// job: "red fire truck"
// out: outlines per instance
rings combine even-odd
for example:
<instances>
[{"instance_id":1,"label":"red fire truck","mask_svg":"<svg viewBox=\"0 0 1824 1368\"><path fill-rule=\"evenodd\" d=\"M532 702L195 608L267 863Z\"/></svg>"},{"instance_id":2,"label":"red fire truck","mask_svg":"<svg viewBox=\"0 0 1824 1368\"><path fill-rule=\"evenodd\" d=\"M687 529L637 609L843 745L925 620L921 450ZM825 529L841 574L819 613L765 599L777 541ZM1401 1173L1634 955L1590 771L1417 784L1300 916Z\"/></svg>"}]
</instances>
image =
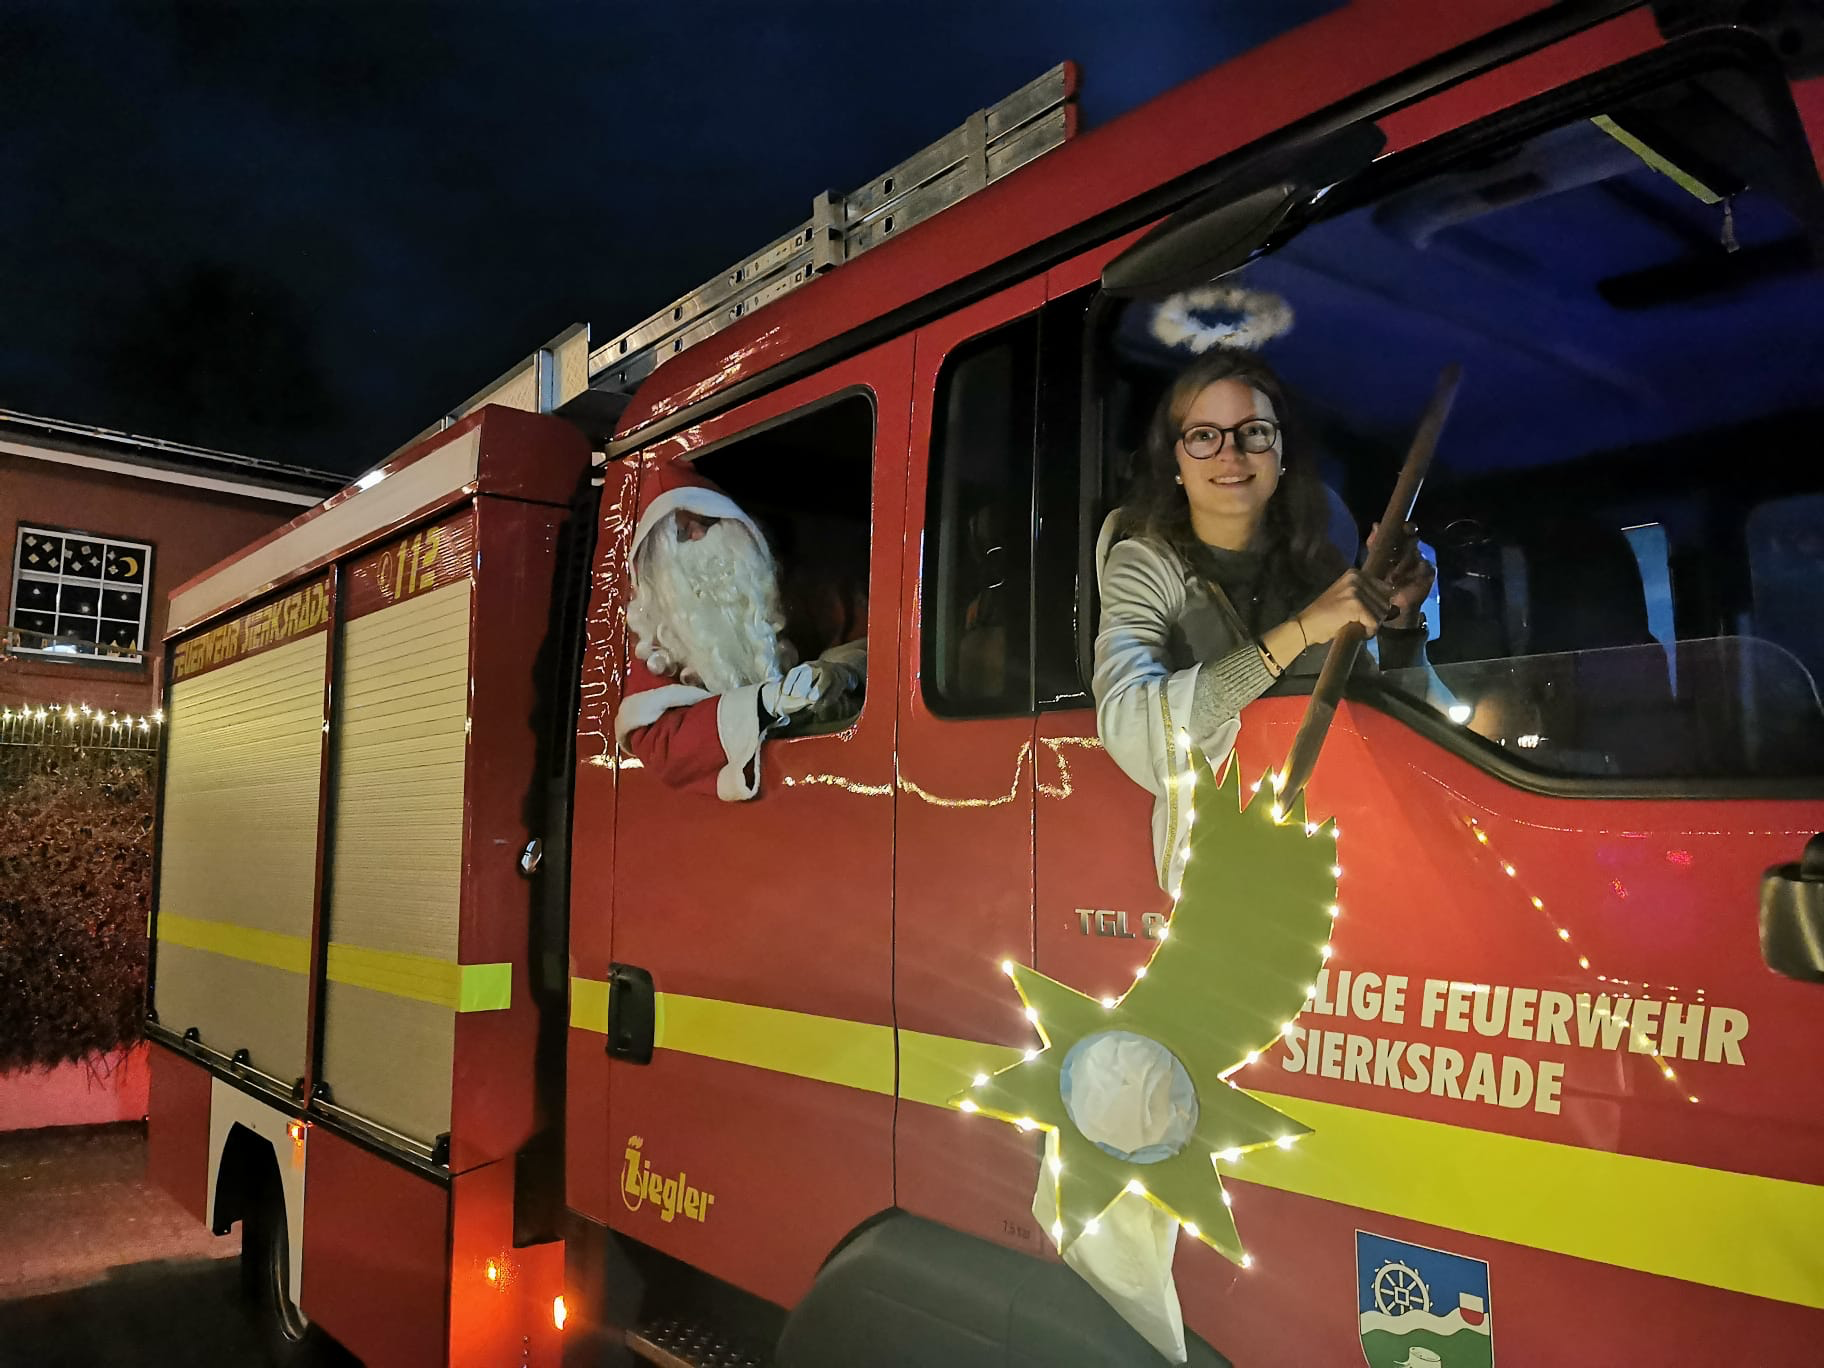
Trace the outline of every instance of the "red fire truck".
<instances>
[{"instance_id":1,"label":"red fire truck","mask_svg":"<svg viewBox=\"0 0 1824 1368\"><path fill-rule=\"evenodd\" d=\"M1116 1000L1172 944L1143 792L1104 753L1086 680L1097 625L1096 542L1157 396L1197 346L1257 345L1294 388L1347 545L1380 511L1414 418L1445 362L1466 374L1417 518L1439 573L1424 668L1355 675L1305 796L1338 845L1330 955L1284 1034L1227 1076L1310 1134L1212 1159L1248 1256L1229 1259L1187 1227L1170 1253L1193 1364L1815 1365L1824 1342L1824 1093L1817 1072L1824 814L1824 479L1811 455L1824 411L1824 32L1804 4L1357 0L1079 137L1064 67L631 331L597 347L575 328L351 487L173 595L152 998L151 1171L217 1232L242 1224L243 1264L277 1349L307 1357L332 1337L369 1364L1144 1364L1161 1358L1059 1258L1034 1202L1048 1136L956 1105L973 1080L1043 1052L1007 968ZM783 558L867 585L867 681L858 716L765 744L753 802L672 790L612 741L627 670L628 543L655 470L686 460L766 525ZM1307 702L1291 679L1245 709L1233 764L1244 779L1281 766Z\"/></svg>"}]
</instances>

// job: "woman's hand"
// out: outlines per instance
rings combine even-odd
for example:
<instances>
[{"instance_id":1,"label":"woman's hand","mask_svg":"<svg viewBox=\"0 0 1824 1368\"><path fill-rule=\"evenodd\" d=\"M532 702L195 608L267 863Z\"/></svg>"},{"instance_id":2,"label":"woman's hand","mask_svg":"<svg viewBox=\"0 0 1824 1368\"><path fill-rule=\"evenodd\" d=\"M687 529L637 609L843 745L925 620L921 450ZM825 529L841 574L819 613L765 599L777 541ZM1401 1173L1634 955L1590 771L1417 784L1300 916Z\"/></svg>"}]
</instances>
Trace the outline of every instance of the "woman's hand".
<instances>
[{"instance_id":1,"label":"woman's hand","mask_svg":"<svg viewBox=\"0 0 1824 1368\"><path fill-rule=\"evenodd\" d=\"M1436 570L1420 553L1416 525L1407 523L1402 530L1399 552L1388 575L1389 597L1396 612L1389 625L1401 627L1417 626L1417 612L1428 596L1436 577Z\"/></svg>"},{"instance_id":2,"label":"woman's hand","mask_svg":"<svg viewBox=\"0 0 1824 1368\"><path fill-rule=\"evenodd\" d=\"M1302 630L1308 643L1317 644L1330 641L1349 623L1359 623L1371 638L1390 612L1389 585L1373 580L1353 568L1346 571L1321 595L1293 619L1289 625Z\"/></svg>"}]
</instances>

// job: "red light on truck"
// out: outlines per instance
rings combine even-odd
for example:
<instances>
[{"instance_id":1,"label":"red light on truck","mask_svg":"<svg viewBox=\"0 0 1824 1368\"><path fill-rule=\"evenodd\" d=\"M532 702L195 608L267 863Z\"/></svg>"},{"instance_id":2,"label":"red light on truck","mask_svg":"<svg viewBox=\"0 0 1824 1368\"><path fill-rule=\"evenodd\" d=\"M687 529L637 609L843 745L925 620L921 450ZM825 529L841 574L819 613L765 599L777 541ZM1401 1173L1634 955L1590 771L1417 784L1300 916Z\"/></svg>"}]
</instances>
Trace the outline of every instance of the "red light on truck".
<instances>
[{"instance_id":1,"label":"red light on truck","mask_svg":"<svg viewBox=\"0 0 1824 1368\"><path fill-rule=\"evenodd\" d=\"M287 1124L287 1134L294 1143L301 1143L305 1137L306 1126L303 1121L295 1119Z\"/></svg>"},{"instance_id":2,"label":"red light on truck","mask_svg":"<svg viewBox=\"0 0 1824 1368\"><path fill-rule=\"evenodd\" d=\"M552 1314L555 1327L559 1330L564 1329L567 1319L567 1309L565 1299L561 1294L553 1300Z\"/></svg>"}]
</instances>

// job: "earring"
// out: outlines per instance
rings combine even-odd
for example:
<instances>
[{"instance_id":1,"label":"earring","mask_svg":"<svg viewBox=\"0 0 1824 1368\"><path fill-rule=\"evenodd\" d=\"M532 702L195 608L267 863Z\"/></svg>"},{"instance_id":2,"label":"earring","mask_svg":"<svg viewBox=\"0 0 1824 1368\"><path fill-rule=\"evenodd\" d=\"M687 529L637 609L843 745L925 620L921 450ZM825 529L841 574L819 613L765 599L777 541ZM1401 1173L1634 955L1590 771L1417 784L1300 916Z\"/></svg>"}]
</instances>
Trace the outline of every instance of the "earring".
<instances>
[{"instance_id":1,"label":"earring","mask_svg":"<svg viewBox=\"0 0 1824 1368\"><path fill-rule=\"evenodd\" d=\"M1184 483L1182 475L1181 474L1173 476L1176 484L1181 485Z\"/></svg>"}]
</instances>

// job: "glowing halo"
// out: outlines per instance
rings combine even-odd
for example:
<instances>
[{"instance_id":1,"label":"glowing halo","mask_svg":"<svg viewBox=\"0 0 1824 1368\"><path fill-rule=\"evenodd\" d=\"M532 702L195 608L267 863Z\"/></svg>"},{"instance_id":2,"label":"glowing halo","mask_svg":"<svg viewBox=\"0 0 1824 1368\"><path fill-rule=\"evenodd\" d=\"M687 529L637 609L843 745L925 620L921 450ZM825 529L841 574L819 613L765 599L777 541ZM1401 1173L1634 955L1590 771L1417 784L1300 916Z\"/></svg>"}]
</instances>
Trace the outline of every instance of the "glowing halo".
<instances>
[{"instance_id":1,"label":"glowing halo","mask_svg":"<svg viewBox=\"0 0 1824 1368\"><path fill-rule=\"evenodd\" d=\"M1217 347L1252 350L1291 330L1294 322L1293 308L1278 294L1234 284L1214 284L1174 294L1155 307L1151 323L1152 335L1167 346L1200 355ZM1229 322L1200 322L1199 314L1235 315Z\"/></svg>"}]
</instances>

